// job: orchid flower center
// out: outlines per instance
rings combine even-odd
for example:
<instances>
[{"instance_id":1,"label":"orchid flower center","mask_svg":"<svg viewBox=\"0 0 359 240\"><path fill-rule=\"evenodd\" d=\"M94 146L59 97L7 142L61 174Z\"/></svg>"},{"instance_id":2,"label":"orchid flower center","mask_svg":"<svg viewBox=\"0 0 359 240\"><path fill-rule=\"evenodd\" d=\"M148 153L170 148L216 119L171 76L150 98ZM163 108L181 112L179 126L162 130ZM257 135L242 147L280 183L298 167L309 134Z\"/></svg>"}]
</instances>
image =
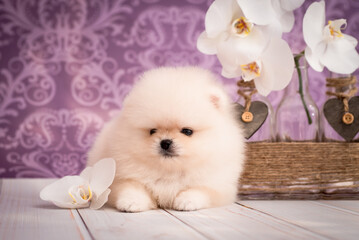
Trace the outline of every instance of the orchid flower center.
<instances>
[{"instance_id":1,"label":"orchid flower center","mask_svg":"<svg viewBox=\"0 0 359 240\"><path fill-rule=\"evenodd\" d=\"M242 17L235 19L232 24L232 28L234 33L242 37L246 37L251 31L253 27L253 23L249 22L245 17Z\"/></svg>"},{"instance_id":2,"label":"orchid flower center","mask_svg":"<svg viewBox=\"0 0 359 240\"><path fill-rule=\"evenodd\" d=\"M242 65L240 66L242 71L242 78L246 81L247 81L251 80L260 76L261 70L261 65L259 61L255 61L248 64Z\"/></svg>"},{"instance_id":3,"label":"orchid flower center","mask_svg":"<svg viewBox=\"0 0 359 240\"><path fill-rule=\"evenodd\" d=\"M342 35L341 31L343 23L338 21L339 20L334 20L336 21L328 21L329 30L330 34L333 38L338 37L343 37L343 33ZM346 24L346 22L345 21L345 26L342 28L345 28Z\"/></svg>"},{"instance_id":4,"label":"orchid flower center","mask_svg":"<svg viewBox=\"0 0 359 240\"><path fill-rule=\"evenodd\" d=\"M72 203L74 204L79 203L87 202L91 200L93 195L90 186L87 186L87 188L83 185L79 186L75 186L70 188L68 192L73 201Z\"/></svg>"}]
</instances>

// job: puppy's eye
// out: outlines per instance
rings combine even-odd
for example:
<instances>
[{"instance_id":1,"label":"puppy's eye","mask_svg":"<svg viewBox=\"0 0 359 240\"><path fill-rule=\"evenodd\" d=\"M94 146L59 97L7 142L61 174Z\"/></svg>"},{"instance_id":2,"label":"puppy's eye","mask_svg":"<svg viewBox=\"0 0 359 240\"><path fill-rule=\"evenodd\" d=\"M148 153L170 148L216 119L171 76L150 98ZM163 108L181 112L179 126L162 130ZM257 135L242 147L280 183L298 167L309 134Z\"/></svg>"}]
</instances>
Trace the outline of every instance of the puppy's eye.
<instances>
[{"instance_id":1,"label":"puppy's eye","mask_svg":"<svg viewBox=\"0 0 359 240\"><path fill-rule=\"evenodd\" d=\"M193 134L193 130L187 128L183 128L181 131L181 133L185 134L183 135L191 136Z\"/></svg>"},{"instance_id":2,"label":"puppy's eye","mask_svg":"<svg viewBox=\"0 0 359 240\"><path fill-rule=\"evenodd\" d=\"M151 129L150 131L150 135L154 135L152 134L156 133L157 129Z\"/></svg>"}]
</instances>

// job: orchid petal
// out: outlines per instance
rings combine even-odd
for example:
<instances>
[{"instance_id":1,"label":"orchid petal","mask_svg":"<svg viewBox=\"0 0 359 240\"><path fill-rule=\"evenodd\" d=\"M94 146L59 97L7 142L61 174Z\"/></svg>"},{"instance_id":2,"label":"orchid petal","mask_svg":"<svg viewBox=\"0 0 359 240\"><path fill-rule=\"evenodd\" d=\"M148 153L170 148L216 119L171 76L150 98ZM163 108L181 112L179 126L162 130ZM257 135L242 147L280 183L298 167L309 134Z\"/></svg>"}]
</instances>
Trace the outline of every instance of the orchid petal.
<instances>
[{"instance_id":1,"label":"orchid petal","mask_svg":"<svg viewBox=\"0 0 359 240\"><path fill-rule=\"evenodd\" d=\"M322 72L324 67L320 62L319 55L313 54L312 50L307 46L305 50L305 57L308 63L314 70L318 72Z\"/></svg>"},{"instance_id":2,"label":"orchid petal","mask_svg":"<svg viewBox=\"0 0 359 240\"><path fill-rule=\"evenodd\" d=\"M271 91L271 87L270 89L268 89L264 86L262 85L263 79L262 81L262 77L261 77L254 79L254 82L257 90L259 94L263 96L267 96Z\"/></svg>"},{"instance_id":3,"label":"orchid petal","mask_svg":"<svg viewBox=\"0 0 359 240\"><path fill-rule=\"evenodd\" d=\"M233 78L240 77L241 75L241 71L240 67L236 66L228 65L230 64L225 64L222 69L221 75L224 77L229 78Z\"/></svg>"},{"instance_id":4,"label":"orchid petal","mask_svg":"<svg viewBox=\"0 0 359 240\"><path fill-rule=\"evenodd\" d=\"M323 30L323 39L327 40L325 41L332 40L333 38L332 34L331 36L330 26L328 25L326 25Z\"/></svg>"},{"instance_id":5,"label":"orchid petal","mask_svg":"<svg viewBox=\"0 0 359 240\"><path fill-rule=\"evenodd\" d=\"M304 2L304 0L280 0L280 4L282 8L288 11L292 11L300 7Z\"/></svg>"},{"instance_id":6,"label":"orchid petal","mask_svg":"<svg viewBox=\"0 0 359 240\"><path fill-rule=\"evenodd\" d=\"M330 71L342 74L349 74L355 71L359 65L359 56L355 49L357 43L356 39L348 35L342 33L341 29L345 28L347 23L345 19L339 19L331 21L328 21L328 25L324 26L325 14L325 5L324 0L320 2L316 2L310 5L304 17L303 24L303 31L304 39L307 44L307 47L305 55L308 62L315 71L322 71L324 66L328 68Z\"/></svg>"},{"instance_id":7,"label":"orchid petal","mask_svg":"<svg viewBox=\"0 0 359 240\"><path fill-rule=\"evenodd\" d=\"M303 4L304 0L272 0L272 5L275 12L277 16L277 18L281 26L281 28L280 28L282 32L290 32L294 26L295 18L293 13L293 9L294 10L298 8Z\"/></svg>"},{"instance_id":8,"label":"orchid petal","mask_svg":"<svg viewBox=\"0 0 359 240\"><path fill-rule=\"evenodd\" d=\"M106 189L101 195L92 201L91 202L90 208L93 209L98 209L102 207L108 200L108 197L111 191L110 189Z\"/></svg>"},{"instance_id":9,"label":"orchid petal","mask_svg":"<svg viewBox=\"0 0 359 240\"><path fill-rule=\"evenodd\" d=\"M248 36L244 38L238 37L230 37L225 40L219 42L218 47L218 51L217 56L221 63L224 68L227 64L240 65L245 64L249 62L255 61L261 54L263 50L268 44L268 40L263 34L263 33L256 28L254 28Z\"/></svg>"},{"instance_id":10,"label":"orchid petal","mask_svg":"<svg viewBox=\"0 0 359 240\"><path fill-rule=\"evenodd\" d=\"M327 41L334 40L337 38L339 38L343 37L343 34L341 32L341 26L346 25L342 28L345 28L347 23L345 19L337 19L339 20L330 21L329 20L328 25L325 26L323 30L323 35L324 37Z\"/></svg>"},{"instance_id":11,"label":"orchid petal","mask_svg":"<svg viewBox=\"0 0 359 240\"><path fill-rule=\"evenodd\" d=\"M241 64L242 75L242 79L245 81L250 81L260 76L261 75L261 71L262 67L261 66L261 62L259 61L255 61L250 63L242 65Z\"/></svg>"},{"instance_id":12,"label":"orchid petal","mask_svg":"<svg viewBox=\"0 0 359 240\"><path fill-rule=\"evenodd\" d=\"M359 41L355 38L349 35L345 34L343 34L343 38L347 40L352 44L354 48L357 46L358 42Z\"/></svg>"},{"instance_id":13,"label":"orchid petal","mask_svg":"<svg viewBox=\"0 0 359 240\"><path fill-rule=\"evenodd\" d=\"M283 32L290 32L292 29L294 25L295 19L293 12L287 12L283 14L280 17L281 28Z\"/></svg>"},{"instance_id":14,"label":"orchid petal","mask_svg":"<svg viewBox=\"0 0 359 240\"><path fill-rule=\"evenodd\" d=\"M87 167L80 173L80 177L81 177L89 182L90 182L91 177L92 173L92 167Z\"/></svg>"},{"instance_id":15,"label":"orchid petal","mask_svg":"<svg viewBox=\"0 0 359 240\"><path fill-rule=\"evenodd\" d=\"M75 209L82 208L86 208L88 207L90 203L89 201L85 203L81 204L75 204L71 202L64 202L52 201L53 204L58 207L63 208L68 208L72 209L77 208Z\"/></svg>"},{"instance_id":16,"label":"orchid petal","mask_svg":"<svg viewBox=\"0 0 359 240\"><path fill-rule=\"evenodd\" d=\"M49 201L53 202L56 206L55 202L60 205L62 204L67 206L67 205L72 203L73 199L71 197L68 193L69 189L73 186L85 185L89 183L86 180L79 176L66 176L48 185L44 188L42 189L40 193L40 197L42 200Z\"/></svg>"},{"instance_id":17,"label":"orchid petal","mask_svg":"<svg viewBox=\"0 0 359 240\"><path fill-rule=\"evenodd\" d=\"M198 38L197 41L197 49L201 52L205 54L211 55L217 53L217 47L216 47L218 40L217 38L208 38L207 34L206 32L202 32Z\"/></svg>"},{"instance_id":18,"label":"orchid petal","mask_svg":"<svg viewBox=\"0 0 359 240\"><path fill-rule=\"evenodd\" d=\"M320 59L321 63L327 67L330 71L341 74L350 74L358 68L359 64L359 56L355 49L351 41L341 37L334 41L330 41L323 55Z\"/></svg>"},{"instance_id":19,"label":"orchid petal","mask_svg":"<svg viewBox=\"0 0 359 240\"><path fill-rule=\"evenodd\" d=\"M115 170L116 164L114 159L110 158L99 160L93 167L87 167L82 171L80 176L67 176L54 182L43 188L40 194L40 198L46 201L50 201L57 206L63 208L81 208L88 207L91 201L94 207L100 207L107 201L110 190L108 187L112 184L115 174ZM98 199L97 196L101 196Z\"/></svg>"},{"instance_id":20,"label":"orchid petal","mask_svg":"<svg viewBox=\"0 0 359 240\"><path fill-rule=\"evenodd\" d=\"M104 158L95 164L92 169L92 175L90 179L89 183L93 192L98 196L102 194L112 183L115 176L116 168L116 164L114 159L112 158Z\"/></svg>"},{"instance_id":21,"label":"orchid petal","mask_svg":"<svg viewBox=\"0 0 359 240\"><path fill-rule=\"evenodd\" d=\"M294 68L294 61L292 53L290 48L284 40L278 38L276 39L271 39L269 46L263 54L262 59L262 70L260 79L260 83L261 89L274 90L281 90L286 87L289 83L292 77ZM266 91L261 93L259 89L258 91L262 96L269 93ZM258 82L258 80L254 82Z\"/></svg>"},{"instance_id":22,"label":"orchid petal","mask_svg":"<svg viewBox=\"0 0 359 240\"><path fill-rule=\"evenodd\" d=\"M234 15L242 14L241 13L240 9L238 6L235 1L236 0L217 0L212 3L207 12L205 18L205 27L207 34L208 38L214 38L218 36L221 32L226 31L228 27L233 19Z\"/></svg>"},{"instance_id":23,"label":"orchid petal","mask_svg":"<svg viewBox=\"0 0 359 240\"><path fill-rule=\"evenodd\" d=\"M250 81L254 79L256 79L254 78L258 76L254 73L250 73L252 72L248 73L243 73L242 75L242 79L246 82Z\"/></svg>"},{"instance_id":24,"label":"orchid petal","mask_svg":"<svg viewBox=\"0 0 359 240\"><path fill-rule=\"evenodd\" d=\"M248 19L252 22L259 25L265 25L269 24L274 21L275 21L276 17L276 15L273 9L272 5L271 0L260 0L262 1L254 0L237 0L238 5L239 5L242 10L244 15Z\"/></svg>"},{"instance_id":25,"label":"orchid petal","mask_svg":"<svg viewBox=\"0 0 359 240\"><path fill-rule=\"evenodd\" d=\"M83 184L85 185L76 185L69 188L68 193L71 197L73 199L73 203L76 204L81 204L79 205L87 204L91 199L93 195L93 193L89 185Z\"/></svg>"},{"instance_id":26,"label":"orchid petal","mask_svg":"<svg viewBox=\"0 0 359 240\"><path fill-rule=\"evenodd\" d=\"M335 29L342 30L340 29L345 29L347 25L347 23L346 19L339 19L331 21L331 26Z\"/></svg>"},{"instance_id":27,"label":"orchid petal","mask_svg":"<svg viewBox=\"0 0 359 240\"><path fill-rule=\"evenodd\" d=\"M307 10L304 16L303 21L303 34L304 40L308 46L312 49L314 49L318 43L322 40L323 29L325 24L325 5L324 1L320 1L322 2L315 2L310 5Z\"/></svg>"},{"instance_id":28,"label":"orchid petal","mask_svg":"<svg viewBox=\"0 0 359 240\"><path fill-rule=\"evenodd\" d=\"M282 27L280 22L278 21L276 21L268 25L262 26L257 26L257 27L267 39L276 38L281 38L282 34Z\"/></svg>"}]
</instances>

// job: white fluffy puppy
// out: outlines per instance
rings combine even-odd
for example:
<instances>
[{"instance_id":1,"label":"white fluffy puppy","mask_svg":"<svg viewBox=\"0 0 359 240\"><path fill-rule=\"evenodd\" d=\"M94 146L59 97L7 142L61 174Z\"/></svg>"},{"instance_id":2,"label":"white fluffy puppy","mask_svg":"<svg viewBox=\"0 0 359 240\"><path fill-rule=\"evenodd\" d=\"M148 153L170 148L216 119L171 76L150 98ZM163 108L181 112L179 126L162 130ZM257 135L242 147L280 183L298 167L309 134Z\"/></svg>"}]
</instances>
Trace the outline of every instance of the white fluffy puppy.
<instances>
[{"instance_id":1,"label":"white fluffy puppy","mask_svg":"<svg viewBox=\"0 0 359 240\"><path fill-rule=\"evenodd\" d=\"M167 208L179 210L193 210L228 204L236 200L237 185L244 160L244 142L240 127L235 113L234 106L222 87L209 71L194 67L182 67L178 68L159 68L144 73L139 81L125 100L120 115L104 126L88 156L88 164L92 165L102 158L113 157L118 165L115 180L111 187L112 192L109 197L109 203L120 211L135 212L158 208Z\"/></svg>"}]
</instances>

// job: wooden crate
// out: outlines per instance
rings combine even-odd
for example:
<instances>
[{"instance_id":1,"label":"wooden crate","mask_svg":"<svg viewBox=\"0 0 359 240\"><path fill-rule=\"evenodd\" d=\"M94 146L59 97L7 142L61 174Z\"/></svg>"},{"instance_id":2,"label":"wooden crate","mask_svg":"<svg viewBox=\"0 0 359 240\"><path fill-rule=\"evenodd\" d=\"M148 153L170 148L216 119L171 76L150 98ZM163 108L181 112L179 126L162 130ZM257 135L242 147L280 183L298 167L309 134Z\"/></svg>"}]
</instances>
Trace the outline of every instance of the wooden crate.
<instances>
[{"instance_id":1,"label":"wooden crate","mask_svg":"<svg viewBox=\"0 0 359 240\"><path fill-rule=\"evenodd\" d=\"M290 142L266 143L263 142L259 143L247 143L247 158L239 187L239 195L241 199L359 199L359 143L329 142L318 143L310 142Z\"/></svg>"}]
</instances>

